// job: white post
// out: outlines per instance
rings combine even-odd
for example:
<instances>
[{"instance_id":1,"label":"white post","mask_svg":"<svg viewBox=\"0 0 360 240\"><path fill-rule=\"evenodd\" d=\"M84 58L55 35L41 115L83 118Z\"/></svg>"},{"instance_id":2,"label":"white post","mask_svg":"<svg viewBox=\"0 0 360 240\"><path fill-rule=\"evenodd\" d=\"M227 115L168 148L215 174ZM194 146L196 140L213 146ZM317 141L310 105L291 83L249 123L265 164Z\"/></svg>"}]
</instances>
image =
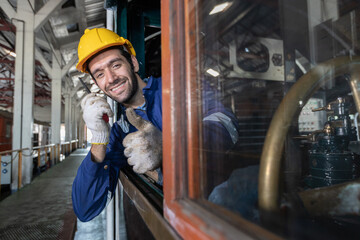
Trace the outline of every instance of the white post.
<instances>
[{"instance_id":1,"label":"white post","mask_svg":"<svg viewBox=\"0 0 360 240\"><path fill-rule=\"evenodd\" d=\"M12 145L13 149L18 149L22 148L22 140L21 142L22 134L22 101L23 93L22 95L23 87L23 65L24 59L23 60L24 37L24 28L25 22L16 20L14 22L16 26L16 42L15 46L16 46L15 50L17 55L15 62L15 71L14 94L13 117L13 128ZM16 191L18 186L18 160L14 160L12 167L12 183L11 187L12 191ZM12 158L16 159L18 153L14 153Z\"/></svg>"},{"instance_id":2,"label":"white post","mask_svg":"<svg viewBox=\"0 0 360 240\"><path fill-rule=\"evenodd\" d=\"M61 143L61 138L60 134L61 128L61 118L62 114L61 101L62 101L61 94L61 80L61 67L59 62L58 61L60 58L59 52L53 54L52 66L52 70L51 103L51 143L56 145ZM58 149L56 146L55 149L54 153L55 159L58 155Z\"/></svg>"},{"instance_id":3,"label":"white post","mask_svg":"<svg viewBox=\"0 0 360 240\"><path fill-rule=\"evenodd\" d=\"M71 110L71 102L69 90L70 89L66 88L66 93L64 94L65 102L65 142L70 141L70 137L71 131L70 133L71 128L70 128Z\"/></svg>"},{"instance_id":4,"label":"white post","mask_svg":"<svg viewBox=\"0 0 360 240\"><path fill-rule=\"evenodd\" d=\"M23 152L22 173L23 171L23 184L29 184L32 178L33 162L31 152L33 144L33 115L34 93L35 65L35 48L34 21L35 15L28 1L23 0L19 0L17 5L16 24L20 29L16 31L20 33L16 38L16 51L19 51L16 60L15 81L17 81L14 92L16 106L13 108L17 110L14 114L13 148L29 148L30 150ZM18 181L13 181L12 189L14 189L14 183Z\"/></svg>"},{"instance_id":5,"label":"white post","mask_svg":"<svg viewBox=\"0 0 360 240\"><path fill-rule=\"evenodd\" d=\"M117 191L115 191L114 196L106 208L106 224L107 226L106 231L107 235L107 239L115 239L115 231L114 227L115 219L115 202L114 198L118 197L117 196ZM107 9L106 14L107 14L106 23L107 29L112 30L113 30L113 27L114 13L111 9ZM111 98L107 97L107 101L109 104L111 109L114 111L114 102ZM114 118L109 118L109 122L112 127L113 121L114 123Z\"/></svg>"}]
</instances>

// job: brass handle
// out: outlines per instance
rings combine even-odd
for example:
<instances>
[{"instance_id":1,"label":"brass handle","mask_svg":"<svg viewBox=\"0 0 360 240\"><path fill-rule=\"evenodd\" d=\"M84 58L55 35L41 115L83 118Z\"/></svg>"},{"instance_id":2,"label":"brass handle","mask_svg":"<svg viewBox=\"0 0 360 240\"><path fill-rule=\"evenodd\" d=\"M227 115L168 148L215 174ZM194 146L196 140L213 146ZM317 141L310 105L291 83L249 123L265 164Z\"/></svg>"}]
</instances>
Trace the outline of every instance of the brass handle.
<instances>
[{"instance_id":1,"label":"brass handle","mask_svg":"<svg viewBox=\"0 0 360 240\"><path fill-rule=\"evenodd\" d=\"M312 109L312 112L322 111L326 110L330 110L328 108L328 106L324 107L322 107L314 109Z\"/></svg>"},{"instance_id":2,"label":"brass handle","mask_svg":"<svg viewBox=\"0 0 360 240\"><path fill-rule=\"evenodd\" d=\"M357 84L360 76L360 57L339 57L325 62L318 65L300 78L291 88L285 96L277 109L269 127L262 152L260 164L258 192L259 194L259 207L261 212L267 215L278 212L280 207L279 200L279 184L281 160L285 139L291 122L295 115L299 110L299 101L306 102L319 87L321 83L340 75L347 73L351 73L351 77L350 84L358 113L360 110L360 93L357 88Z\"/></svg>"}]
</instances>

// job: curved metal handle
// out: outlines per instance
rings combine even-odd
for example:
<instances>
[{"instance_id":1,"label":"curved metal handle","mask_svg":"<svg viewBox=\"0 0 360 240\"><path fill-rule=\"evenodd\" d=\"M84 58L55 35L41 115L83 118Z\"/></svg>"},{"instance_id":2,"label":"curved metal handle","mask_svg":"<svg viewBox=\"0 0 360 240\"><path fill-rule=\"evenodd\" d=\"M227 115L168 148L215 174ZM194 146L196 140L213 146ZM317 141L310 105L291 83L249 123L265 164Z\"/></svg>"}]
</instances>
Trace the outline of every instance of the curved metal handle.
<instances>
[{"instance_id":1,"label":"curved metal handle","mask_svg":"<svg viewBox=\"0 0 360 240\"><path fill-rule=\"evenodd\" d=\"M269 214L279 211L279 183L281 162L281 158L287 133L292 120L301 107L298 101L307 102L311 95L319 88L321 84L340 75L347 73L351 73L350 85L353 93L354 100L356 104L357 111L360 112L360 94L357 85L360 75L360 57L339 57L325 62L318 65L300 78L291 88L285 96L276 111L269 128L266 137L261 157L260 165L258 190L259 196L259 207L261 212Z\"/></svg>"}]
</instances>

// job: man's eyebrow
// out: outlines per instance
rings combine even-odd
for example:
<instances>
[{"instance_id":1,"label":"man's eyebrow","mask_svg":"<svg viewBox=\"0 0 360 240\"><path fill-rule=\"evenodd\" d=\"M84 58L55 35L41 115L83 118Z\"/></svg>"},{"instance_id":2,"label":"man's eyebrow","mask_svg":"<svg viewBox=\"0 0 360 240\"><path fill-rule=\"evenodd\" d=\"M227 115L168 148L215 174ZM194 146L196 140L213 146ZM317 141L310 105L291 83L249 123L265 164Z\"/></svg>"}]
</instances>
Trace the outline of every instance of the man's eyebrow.
<instances>
[{"instance_id":1,"label":"man's eyebrow","mask_svg":"<svg viewBox=\"0 0 360 240\"><path fill-rule=\"evenodd\" d=\"M114 63L115 62L119 61L124 62L124 60L122 58L118 57L119 58L115 58L109 61L106 66L108 66ZM95 69L92 73L92 75L94 75L99 71L102 69L99 68Z\"/></svg>"}]
</instances>

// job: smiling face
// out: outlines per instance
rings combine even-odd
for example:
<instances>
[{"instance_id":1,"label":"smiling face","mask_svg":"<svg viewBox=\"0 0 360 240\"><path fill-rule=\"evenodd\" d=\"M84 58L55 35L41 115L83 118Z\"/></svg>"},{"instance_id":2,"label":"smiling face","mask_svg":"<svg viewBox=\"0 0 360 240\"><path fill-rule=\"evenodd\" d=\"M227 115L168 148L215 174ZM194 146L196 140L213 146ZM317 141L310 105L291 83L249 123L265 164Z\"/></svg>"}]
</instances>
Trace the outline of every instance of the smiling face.
<instances>
[{"instance_id":1,"label":"smiling face","mask_svg":"<svg viewBox=\"0 0 360 240\"><path fill-rule=\"evenodd\" d=\"M116 101L126 106L136 106L141 99L143 99L142 94L142 85L140 89L138 84L143 85L143 81L135 73L139 68L136 58L132 55L133 70L127 59L122 55L118 49L111 49L100 53L89 61L88 67L90 72L95 79L98 86L104 93Z\"/></svg>"}]
</instances>

